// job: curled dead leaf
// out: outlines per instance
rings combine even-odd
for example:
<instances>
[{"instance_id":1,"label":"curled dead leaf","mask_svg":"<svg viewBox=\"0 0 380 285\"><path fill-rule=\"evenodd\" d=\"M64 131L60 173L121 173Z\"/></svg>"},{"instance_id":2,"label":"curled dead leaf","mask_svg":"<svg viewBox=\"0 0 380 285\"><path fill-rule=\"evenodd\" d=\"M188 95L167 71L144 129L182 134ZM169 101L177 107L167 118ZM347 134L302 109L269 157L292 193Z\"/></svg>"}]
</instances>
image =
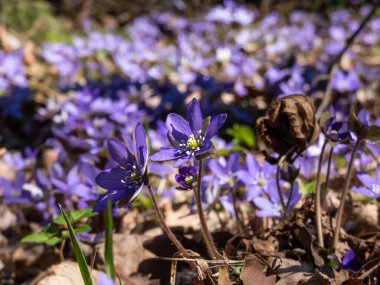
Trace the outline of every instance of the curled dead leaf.
<instances>
[{"instance_id":1,"label":"curled dead leaf","mask_svg":"<svg viewBox=\"0 0 380 285\"><path fill-rule=\"evenodd\" d=\"M318 137L320 130L320 128L315 117L315 111L312 101L307 97L303 95L291 95L280 99L274 100L264 116L258 119L257 124L257 132L259 137L264 143L268 150L272 150L282 155L286 154L290 149L295 148L296 152L300 153L307 148L307 146L315 142Z\"/></svg>"}]
</instances>

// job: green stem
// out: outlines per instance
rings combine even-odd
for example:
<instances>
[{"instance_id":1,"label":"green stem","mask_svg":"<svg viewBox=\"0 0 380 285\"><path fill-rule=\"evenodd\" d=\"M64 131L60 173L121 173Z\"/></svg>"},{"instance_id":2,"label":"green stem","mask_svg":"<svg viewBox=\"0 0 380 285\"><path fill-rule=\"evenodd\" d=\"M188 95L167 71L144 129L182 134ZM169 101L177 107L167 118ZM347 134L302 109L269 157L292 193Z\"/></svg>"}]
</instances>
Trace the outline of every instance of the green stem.
<instances>
[{"instance_id":1,"label":"green stem","mask_svg":"<svg viewBox=\"0 0 380 285\"><path fill-rule=\"evenodd\" d=\"M328 143L328 139L327 138L323 144L319 158L316 183L315 196L315 215L317 231L318 243L320 247L324 248L323 230L322 226L321 203L321 179L320 179L323 160L325 150Z\"/></svg>"},{"instance_id":2,"label":"green stem","mask_svg":"<svg viewBox=\"0 0 380 285\"><path fill-rule=\"evenodd\" d=\"M110 198L107 203L106 216L106 224L105 226L106 230L105 251L105 270L108 276L110 276L114 281L115 279L115 271L113 253L113 219L112 206L112 202Z\"/></svg>"},{"instance_id":3,"label":"green stem","mask_svg":"<svg viewBox=\"0 0 380 285\"><path fill-rule=\"evenodd\" d=\"M198 215L200 220L201 226L201 230L207 247L210 255L213 259L217 259L218 257L218 252L216 248L212 239L212 237L208 229L203 210L201 200L201 186L202 178L203 166L203 162L202 158L199 162L197 185L196 189L194 189L195 194L195 198L198 211Z\"/></svg>"},{"instance_id":4,"label":"green stem","mask_svg":"<svg viewBox=\"0 0 380 285\"><path fill-rule=\"evenodd\" d=\"M349 184L351 179L355 155L359 148L362 141L362 135L359 135L351 154L351 155L347 172L346 178L344 184L343 192L341 198L336 220L336 224L333 241L333 248L337 248L338 241L339 241L340 227L342 221L342 217L343 213L345 200L348 192Z\"/></svg>"}]
</instances>

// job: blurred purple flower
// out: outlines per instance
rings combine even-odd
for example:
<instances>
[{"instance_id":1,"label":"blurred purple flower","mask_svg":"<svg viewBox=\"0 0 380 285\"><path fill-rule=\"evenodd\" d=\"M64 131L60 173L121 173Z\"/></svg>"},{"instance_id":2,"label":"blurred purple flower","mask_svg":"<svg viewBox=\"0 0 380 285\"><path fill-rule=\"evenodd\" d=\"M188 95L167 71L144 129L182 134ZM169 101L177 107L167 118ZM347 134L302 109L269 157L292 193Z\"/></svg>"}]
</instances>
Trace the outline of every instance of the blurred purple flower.
<instances>
[{"instance_id":1,"label":"blurred purple flower","mask_svg":"<svg viewBox=\"0 0 380 285\"><path fill-rule=\"evenodd\" d=\"M354 272L356 272L361 268L362 264L359 259L355 253L352 249L349 249L343 256L341 264L344 269L348 269Z\"/></svg>"},{"instance_id":2,"label":"blurred purple flower","mask_svg":"<svg viewBox=\"0 0 380 285\"><path fill-rule=\"evenodd\" d=\"M332 82L332 87L339 92L343 93L348 92L354 92L361 88L362 84L359 79L355 72L351 70L351 71L347 72L347 73L341 70L338 70L335 75Z\"/></svg>"},{"instance_id":3,"label":"blurred purple flower","mask_svg":"<svg viewBox=\"0 0 380 285\"><path fill-rule=\"evenodd\" d=\"M227 163L223 158L218 161L214 159L209 161L208 165L213 174L215 175L218 182L221 186L225 186L232 187L236 186L237 178L237 173L240 169L241 171L240 157L238 153L232 153L229 157Z\"/></svg>"},{"instance_id":4,"label":"blurred purple flower","mask_svg":"<svg viewBox=\"0 0 380 285\"><path fill-rule=\"evenodd\" d=\"M376 199L380 198L380 168L377 168L377 170L376 174L377 178L375 178L370 175L366 173L361 173L357 174L358 179L362 182L364 186L355 186L351 189L355 192L367 197L371 198Z\"/></svg>"},{"instance_id":5,"label":"blurred purple flower","mask_svg":"<svg viewBox=\"0 0 380 285\"><path fill-rule=\"evenodd\" d=\"M266 190L265 189L265 194L267 194L267 197L257 197L253 199L254 204L259 208L259 211L255 214L259 217L282 217L284 214L282 210L280 199L277 188L276 182L275 180L271 180ZM284 197L284 201L286 205L290 199L288 210L290 212L301 198L301 194L299 192L299 185L297 181L293 185L293 192L291 197L289 197L290 193L290 185L288 182L280 181L280 185L282 189L287 188Z\"/></svg>"},{"instance_id":6,"label":"blurred purple flower","mask_svg":"<svg viewBox=\"0 0 380 285\"><path fill-rule=\"evenodd\" d=\"M107 190L107 193L98 202L94 208L94 211L99 212L103 210L107 207L107 203L110 198L113 204L114 203L127 198L129 204L135 199L142 189L144 185L144 177L146 169L148 157L148 150L146 142L146 136L145 131L141 123L137 123L135 130L135 144L136 156L131 153L121 142L115 139L108 139L107 143L110 154L112 158L118 165L117 167L109 169L100 173L96 178L96 183L101 187Z\"/></svg>"},{"instance_id":7,"label":"blurred purple flower","mask_svg":"<svg viewBox=\"0 0 380 285\"><path fill-rule=\"evenodd\" d=\"M168 134L167 134L169 141L174 148L161 148L160 151L151 156L151 160L158 161L178 160L174 165L174 167L178 167L189 161L195 157L209 153L213 146L211 140L223 124L227 116L226 114L221 114L208 121L207 118L204 122L198 100L194 98L189 104L187 108L187 120L177 114L171 113L167 116L166 124L169 130Z\"/></svg>"},{"instance_id":8,"label":"blurred purple flower","mask_svg":"<svg viewBox=\"0 0 380 285\"><path fill-rule=\"evenodd\" d=\"M241 170L237 172L238 177L243 183L247 185L247 199L251 201L255 198L266 192L272 183L275 179L276 167L272 165L265 161L262 166L251 153L246 156L247 170Z\"/></svg>"}]
</instances>

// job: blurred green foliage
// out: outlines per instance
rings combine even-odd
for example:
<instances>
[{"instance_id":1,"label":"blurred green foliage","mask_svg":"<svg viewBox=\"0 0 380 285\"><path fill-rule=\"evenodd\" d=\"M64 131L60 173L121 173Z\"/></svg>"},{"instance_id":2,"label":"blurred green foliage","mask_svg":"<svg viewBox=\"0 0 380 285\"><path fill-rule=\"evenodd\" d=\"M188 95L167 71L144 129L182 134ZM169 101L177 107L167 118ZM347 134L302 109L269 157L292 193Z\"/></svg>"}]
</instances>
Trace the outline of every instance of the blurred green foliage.
<instances>
[{"instance_id":1,"label":"blurred green foliage","mask_svg":"<svg viewBox=\"0 0 380 285\"><path fill-rule=\"evenodd\" d=\"M62 17L57 17L54 13L53 6L48 2L41 0L0 0L0 24L18 33L26 39L30 39L38 43L43 41L66 42L70 40L70 33L64 33L64 21Z\"/></svg>"},{"instance_id":2,"label":"blurred green foliage","mask_svg":"<svg viewBox=\"0 0 380 285\"><path fill-rule=\"evenodd\" d=\"M245 146L251 148L255 148L257 145L256 138L254 130L250 127L246 125L236 124L234 124L233 127L227 130L227 134L231 136L232 136L234 143L239 146Z\"/></svg>"}]
</instances>

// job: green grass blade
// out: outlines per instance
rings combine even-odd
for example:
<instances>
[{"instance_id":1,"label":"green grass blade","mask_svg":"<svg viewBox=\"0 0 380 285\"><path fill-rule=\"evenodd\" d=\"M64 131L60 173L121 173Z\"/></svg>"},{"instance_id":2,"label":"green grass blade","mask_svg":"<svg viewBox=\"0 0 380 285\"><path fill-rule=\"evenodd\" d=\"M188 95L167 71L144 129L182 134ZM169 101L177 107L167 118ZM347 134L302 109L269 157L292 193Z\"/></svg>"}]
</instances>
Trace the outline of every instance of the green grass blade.
<instances>
[{"instance_id":1,"label":"green grass blade","mask_svg":"<svg viewBox=\"0 0 380 285\"><path fill-rule=\"evenodd\" d=\"M93 284L88 266L84 256L81 250L78 242L76 238L74 230L65 212L61 206L59 205L60 210L66 222L70 235L76 259L80 269L82 277L83 280L85 285L93 285Z\"/></svg>"},{"instance_id":2,"label":"green grass blade","mask_svg":"<svg viewBox=\"0 0 380 285\"><path fill-rule=\"evenodd\" d=\"M105 226L106 230L105 251L105 270L108 275L114 280L115 280L115 272L113 254L113 219L112 206L112 202L110 198L108 201L106 212L106 224Z\"/></svg>"}]
</instances>

